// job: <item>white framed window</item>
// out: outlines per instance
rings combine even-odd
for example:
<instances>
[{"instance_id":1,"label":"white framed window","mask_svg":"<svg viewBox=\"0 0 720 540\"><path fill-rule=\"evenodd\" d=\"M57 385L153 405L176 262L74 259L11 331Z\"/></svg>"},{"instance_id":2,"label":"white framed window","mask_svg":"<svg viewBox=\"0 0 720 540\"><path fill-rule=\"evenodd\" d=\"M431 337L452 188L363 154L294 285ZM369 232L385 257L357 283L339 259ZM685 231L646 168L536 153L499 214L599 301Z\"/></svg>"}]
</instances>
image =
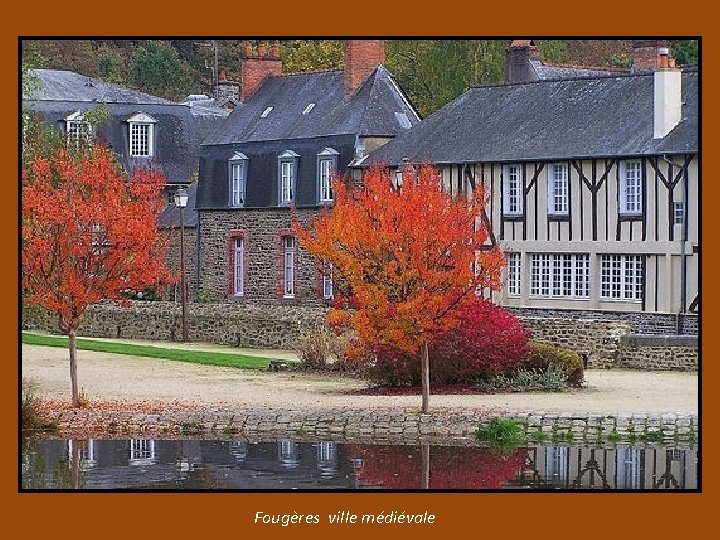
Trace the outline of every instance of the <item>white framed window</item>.
<instances>
[{"instance_id":1,"label":"white framed window","mask_svg":"<svg viewBox=\"0 0 720 540\"><path fill-rule=\"evenodd\" d=\"M333 285L333 269L331 265L325 269L322 276L323 298L326 299L332 299L334 294Z\"/></svg>"},{"instance_id":2,"label":"white framed window","mask_svg":"<svg viewBox=\"0 0 720 540\"><path fill-rule=\"evenodd\" d=\"M317 156L317 178L318 200L321 203L330 203L334 201L334 194L332 188L332 176L336 169L338 152L331 148L324 148Z\"/></svg>"},{"instance_id":3,"label":"white framed window","mask_svg":"<svg viewBox=\"0 0 720 540\"><path fill-rule=\"evenodd\" d=\"M642 285L643 257L636 255L601 255L601 299L608 300L638 301L642 300Z\"/></svg>"},{"instance_id":4,"label":"white framed window","mask_svg":"<svg viewBox=\"0 0 720 540\"><path fill-rule=\"evenodd\" d=\"M621 161L619 168L619 192L620 214L641 214L643 210L642 205L643 194L642 193L642 170L640 161Z\"/></svg>"},{"instance_id":5,"label":"white framed window","mask_svg":"<svg viewBox=\"0 0 720 540\"><path fill-rule=\"evenodd\" d=\"M154 157L154 128L157 121L152 117L143 113L139 113L128 119L129 129L129 153L131 157Z\"/></svg>"},{"instance_id":6,"label":"white framed window","mask_svg":"<svg viewBox=\"0 0 720 540\"><path fill-rule=\"evenodd\" d=\"M299 463L299 452L297 443L295 441L287 440L283 440L278 443L278 458L283 468L293 469L297 467Z\"/></svg>"},{"instance_id":7,"label":"white framed window","mask_svg":"<svg viewBox=\"0 0 720 540\"><path fill-rule=\"evenodd\" d=\"M279 156L278 177L278 203L282 206L287 206L294 202L295 198L297 167L297 161L298 155L289 149Z\"/></svg>"},{"instance_id":8,"label":"white framed window","mask_svg":"<svg viewBox=\"0 0 720 540\"><path fill-rule=\"evenodd\" d=\"M575 298L582 299L589 298L589 254L532 254L531 259L531 279L530 296L552 298Z\"/></svg>"},{"instance_id":9,"label":"white framed window","mask_svg":"<svg viewBox=\"0 0 720 540\"><path fill-rule=\"evenodd\" d=\"M567 163L556 163L548 165L548 215L567 215L569 212L569 180L568 167Z\"/></svg>"},{"instance_id":10,"label":"white framed window","mask_svg":"<svg viewBox=\"0 0 720 540\"><path fill-rule=\"evenodd\" d=\"M516 252L508 253L508 268L507 291L508 296L517 297L521 295L521 254Z\"/></svg>"},{"instance_id":11,"label":"white framed window","mask_svg":"<svg viewBox=\"0 0 720 540\"><path fill-rule=\"evenodd\" d=\"M233 292L234 296L239 297L244 295L244 277L245 249L244 237L236 237L234 240L233 261L234 275Z\"/></svg>"},{"instance_id":12,"label":"white framed window","mask_svg":"<svg viewBox=\"0 0 720 540\"><path fill-rule=\"evenodd\" d=\"M673 210L674 212L674 224L684 224L685 214L685 203L682 201L675 201Z\"/></svg>"},{"instance_id":13,"label":"white framed window","mask_svg":"<svg viewBox=\"0 0 720 540\"><path fill-rule=\"evenodd\" d=\"M295 294L294 284L295 278L295 264L296 242L295 238L292 236L285 236L283 239L283 269L284 267L283 278L284 290L283 294L285 298L294 298Z\"/></svg>"},{"instance_id":14,"label":"white framed window","mask_svg":"<svg viewBox=\"0 0 720 540\"><path fill-rule=\"evenodd\" d=\"M84 145L89 144L92 140L92 127L90 123L85 120L82 112L78 111L65 118L66 125L67 145L70 148L79 148Z\"/></svg>"},{"instance_id":15,"label":"white framed window","mask_svg":"<svg viewBox=\"0 0 720 540\"><path fill-rule=\"evenodd\" d=\"M130 458L129 463L132 465L144 465L152 463L155 459L155 441L151 439L130 439Z\"/></svg>"},{"instance_id":16,"label":"white framed window","mask_svg":"<svg viewBox=\"0 0 720 540\"><path fill-rule=\"evenodd\" d=\"M522 167L519 165L511 165L503 166L503 213L507 216L523 215L523 189Z\"/></svg>"},{"instance_id":17,"label":"white framed window","mask_svg":"<svg viewBox=\"0 0 720 540\"><path fill-rule=\"evenodd\" d=\"M232 207L244 207L246 198L247 170L248 160L247 156L239 152L235 152L228 162L229 192L230 196L229 205Z\"/></svg>"}]
</instances>

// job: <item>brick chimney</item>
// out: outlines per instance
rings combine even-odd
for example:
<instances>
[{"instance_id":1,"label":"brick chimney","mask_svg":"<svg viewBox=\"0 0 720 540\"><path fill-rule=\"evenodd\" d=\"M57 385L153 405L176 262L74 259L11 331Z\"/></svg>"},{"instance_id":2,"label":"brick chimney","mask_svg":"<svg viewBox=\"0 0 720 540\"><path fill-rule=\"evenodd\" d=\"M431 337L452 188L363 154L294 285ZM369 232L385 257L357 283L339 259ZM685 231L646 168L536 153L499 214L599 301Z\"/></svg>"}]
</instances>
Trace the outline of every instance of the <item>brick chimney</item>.
<instances>
[{"instance_id":1,"label":"brick chimney","mask_svg":"<svg viewBox=\"0 0 720 540\"><path fill-rule=\"evenodd\" d=\"M539 51L533 40L513 40L510 46L506 49L505 70L504 82L507 84L512 83L520 83L529 82L535 80L530 60L540 60Z\"/></svg>"},{"instance_id":2,"label":"brick chimney","mask_svg":"<svg viewBox=\"0 0 720 540\"><path fill-rule=\"evenodd\" d=\"M384 40L345 40L345 58L344 63L345 85L345 97L348 98L353 95L378 65L384 63L385 59L385 53Z\"/></svg>"},{"instance_id":3,"label":"brick chimney","mask_svg":"<svg viewBox=\"0 0 720 540\"><path fill-rule=\"evenodd\" d=\"M669 50L669 40L635 40L633 43L634 47L632 72L639 72L643 71L654 70L659 67L662 60L661 56L668 57L666 53L662 55L660 53Z\"/></svg>"},{"instance_id":4,"label":"brick chimney","mask_svg":"<svg viewBox=\"0 0 720 540\"><path fill-rule=\"evenodd\" d=\"M682 111L681 70L675 67L674 60L670 57L668 48L659 48L657 62L658 67L654 72L654 139L665 137L681 120Z\"/></svg>"},{"instance_id":5,"label":"brick chimney","mask_svg":"<svg viewBox=\"0 0 720 540\"><path fill-rule=\"evenodd\" d=\"M273 45L268 54L267 47L263 44L259 45L256 54L251 44L247 41L244 45L244 51L241 66L241 98L244 100L251 96L267 77L272 76L280 76L282 72L282 62L279 51L278 45Z\"/></svg>"}]
</instances>

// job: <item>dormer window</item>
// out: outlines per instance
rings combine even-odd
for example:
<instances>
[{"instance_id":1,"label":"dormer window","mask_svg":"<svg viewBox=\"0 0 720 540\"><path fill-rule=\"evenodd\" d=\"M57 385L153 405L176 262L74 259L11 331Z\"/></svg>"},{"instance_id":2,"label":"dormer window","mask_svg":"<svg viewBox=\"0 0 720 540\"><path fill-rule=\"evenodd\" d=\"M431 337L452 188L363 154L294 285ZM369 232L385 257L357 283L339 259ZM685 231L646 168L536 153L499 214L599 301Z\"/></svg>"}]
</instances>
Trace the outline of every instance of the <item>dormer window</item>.
<instances>
[{"instance_id":1,"label":"dormer window","mask_svg":"<svg viewBox=\"0 0 720 540\"><path fill-rule=\"evenodd\" d=\"M337 171L337 164L338 152L331 148L324 148L317 156L317 179L318 201L322 204L332 203L334 200L334 195L332 187L332 175Z\"/></svg>"},{"instance_id":2,"label":"dormer window","mask_svg":"<svg viewBox=\"0 0 720 540\"><path fill-rule=\"evenodd\" d=\"M245 206L247 178L248 160L247 156L240 152L235 152L228 162L229 194L229 206L234 207L241 207Z\"/></svg>"},{"instance_id":3,"label":"dormer window","mask_svg":"<svg viewBox=\"0 0 720 540\"><path fill-rule=\"evenodd\" d=\"M149 158L154 156L154 125L158 122L152 117L143 113L139 113L128 119L129 131L129 151L130 157L140 157Z\"/></svg>"},{"instance_id":4,"label":"dormer window","mask_svg":"<svg viewBox=\"0 0 720 540\"><path fill-rule=\"evenodd\" d=\"M278 157L278 204L281 206L287 206L293 203L295 199L298 154L291 150L287 150Z\"/></svg>"},{"instance_id":5,"label":"dormer window","mask_svg":"<svg viewBox=\"0 0 720 540\"><path fill-rule=\"evenodd\" d=\"M78 111L65 118L66 125L67 143L68 148L78 148L88 143L92 140L92 128L90 123L86 121L82 112Z\"/></svg>"}]
</instances>

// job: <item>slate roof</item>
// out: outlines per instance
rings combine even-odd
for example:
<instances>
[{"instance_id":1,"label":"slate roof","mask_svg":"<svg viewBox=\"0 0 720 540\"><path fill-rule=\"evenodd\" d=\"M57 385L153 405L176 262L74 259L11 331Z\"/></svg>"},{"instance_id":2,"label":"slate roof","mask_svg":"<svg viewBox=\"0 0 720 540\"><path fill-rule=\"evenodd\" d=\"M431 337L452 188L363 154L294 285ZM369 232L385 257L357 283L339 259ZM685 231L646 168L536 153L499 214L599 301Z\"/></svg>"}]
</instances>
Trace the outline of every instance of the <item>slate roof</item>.
<instances>
[{"instance_id":1,"label":"slate roof","mask_svg":"<svg viewBox=\"0 0 720 540\"><path fill-rule=\"evenodd\" d=\"M251 97L233 111L221 128L209 135L203 144L210 145L270 140L309 138L334 135L354 134L366 137L391 137L420 122L417 114L407 100L388 70L381 65L377 67L352 97L346 100L344 94L344 75L342 71L329 71L309 73L289 74L268 78ZM395 113L403 114L407 121L399 117Z\"/></svg>"},{"instance_id":2,"label":"slate roof","mask_svg":"<svg viewBox=\"0 0 720 540\"><path fill-rule=\"evenodd\" d=\"M556 64L547 64L539 60L530 60L531 69L530 73L534 76L534 80L541 80L564 79L586 77L594 77L606 75L613 75L621 73L628 73L627 69L616 69L598 68Z\"/></svg>"},{"instance_id":3,"label":"slate roof","mask_svg":"<svg viewBox=\"0 0 720 540\"><path fill-rule=\"evenodd\" d=\"M653 74L640 74L558 80L472 88L413 128L372 153L366 163L382 162L395 167L406 157L417 162L428 161L434 163L534 161L575 158L608 157L687 153L696 153L698 149L698 71L685 70L682 75L682 118L680 123L663 139L653 139Z\"/></svg>"}]
</instances>

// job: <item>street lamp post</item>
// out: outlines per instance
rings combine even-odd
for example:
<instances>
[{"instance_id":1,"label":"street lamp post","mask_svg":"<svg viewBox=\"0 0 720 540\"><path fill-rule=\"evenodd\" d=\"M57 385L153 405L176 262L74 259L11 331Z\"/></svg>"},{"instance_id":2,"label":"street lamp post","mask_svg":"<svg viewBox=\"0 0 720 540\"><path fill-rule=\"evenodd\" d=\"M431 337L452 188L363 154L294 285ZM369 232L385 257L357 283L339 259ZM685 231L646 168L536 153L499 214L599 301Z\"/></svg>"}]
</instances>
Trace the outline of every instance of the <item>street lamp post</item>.
<instances>
[{"instance_id":1,"label":"street lamp post","mask_svg":"<svg viewBox=\"0 0 720 540\"><path fill-rule=\"evenodd\" d=\"M187 205L188 199L188 191L184 188L180 188L175 192L174 199L175 204L180 210L180 240L181 286L182 325L182 341L186 342L188 339L187 310L186 287L185 264L184 239L184 209Z\"/></svg>"}]
</instances>

